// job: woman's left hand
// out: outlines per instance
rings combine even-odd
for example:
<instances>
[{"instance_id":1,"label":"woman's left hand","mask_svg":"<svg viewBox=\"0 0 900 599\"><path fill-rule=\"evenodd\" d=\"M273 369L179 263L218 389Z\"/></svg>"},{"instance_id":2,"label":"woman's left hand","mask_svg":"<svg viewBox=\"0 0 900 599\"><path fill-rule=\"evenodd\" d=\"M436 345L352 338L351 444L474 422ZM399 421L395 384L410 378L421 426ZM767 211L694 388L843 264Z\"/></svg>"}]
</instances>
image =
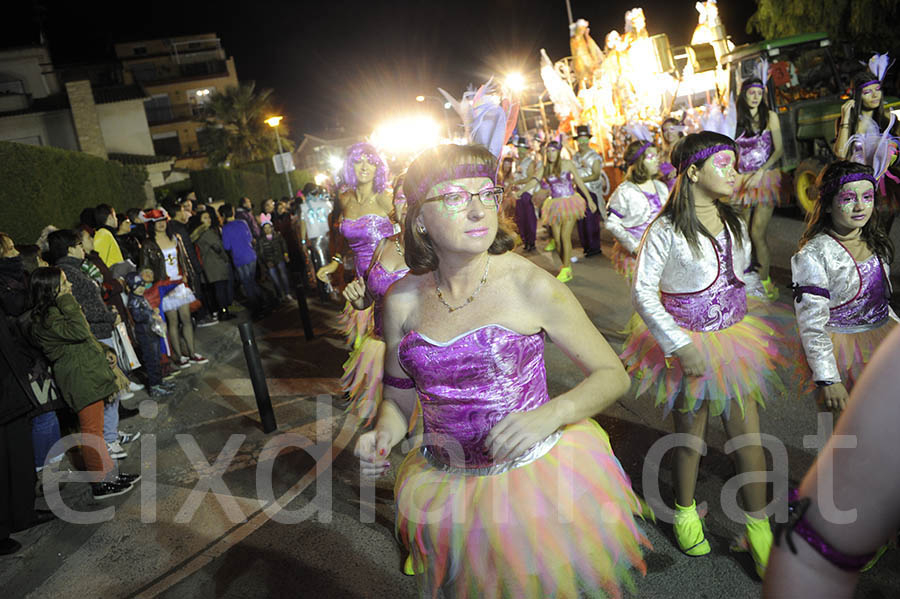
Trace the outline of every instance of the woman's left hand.
<instances>
[{"instance_id":1,"label":"woman's left hand","mask_svg":"<svg viewBox=\"0 0 900 599\"><path fill-rule=\"evenodd\" d=\"M499 463L512 460L520 456L537 443L545 439L558 429L557 421L539 408L525 412L518 412L509 414L493 427L486 439L485 444L490 450L495 462Z\"/></svg>"}]
</instances>

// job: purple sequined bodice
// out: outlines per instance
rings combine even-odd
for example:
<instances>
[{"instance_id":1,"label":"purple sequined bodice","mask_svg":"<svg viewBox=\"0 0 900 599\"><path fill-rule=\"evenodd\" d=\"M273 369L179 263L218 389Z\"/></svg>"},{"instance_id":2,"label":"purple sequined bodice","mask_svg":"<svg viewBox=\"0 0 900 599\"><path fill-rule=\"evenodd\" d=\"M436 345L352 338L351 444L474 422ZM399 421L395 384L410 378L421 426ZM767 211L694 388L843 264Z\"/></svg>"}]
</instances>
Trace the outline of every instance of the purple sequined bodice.
<instances>
[{"instance_id":1,"label":"purple sequined bodice","mask_svg":"<svg viewBox=\"0 0 900 599\"><path fill-rule=\"evenodd\" d=\"M889 317L889 291L880 259L874 255L868 259L857 264L861 284L859 292L854 299L830 310L829 327L842 328L871 325L880 322Z\"/></svg>"},{"instance_id":2,"label":"purple sequined bodice","mask_svg":"<svg viewBox=\"0 0 900 599\"><path fill-rule=\"evenodd\" d=\"M355 219L342 219L340 226L340 231L347 241L354 254L354 264L357 277L363 277L370 264L372 256L379 242L384 238L394 234L393 225L388 217L374 214L367 214Z\"/></svg>"},{"instance_id":3,"label":"purple sequined bodice","mask_svg":"<svg viewBox=\"0 0 900 599\"><path fill-rule=\"evenodd\" d=\"M373 306L374 322L374 333L379 338L383 337L383 321L384 297L390 285L404 276L410 269L405 267L395 271L386 271L380 262L376 262L369 271L366 285L368 290L374 298Z\"/></svg>"},{"instance_id":4,"label":"purple sequined bodice","mask_svg":"<svg viewBox=\"0 0 900 599\"><path fill-rule=\"evenodd\" d=\"M567 171L561 176L552 175L544 179L540 185L545 189L549 189L551 198L556 198L569 197L575 195L573 174Z\"/></svg>"},{"instance_id":5,"label":"purple sequined bodice","mask_svg":"<svg viewBox=\"0 0 900 599\"><path fill-rule=\"evenodd\" d=\"M697 292L673 294L661 292L661 300L664 307L680 327L697 332L708 332L721 330L730 327L743 319L747 311L747 301L743 282L734 274L731 237L726 230L717 237L716 253L718 261L718 273L713 283L705 289Z\"/></svg>"},{"instance_id":6,"label":"purple sequined bodice","mask_svg":"<svg viewBox=\"0 0 900 599\"><path fill-rule=\"evenodd\" d=\"M487 325L464 334L446 343L435 343L415 331L410 331L401 341L398 350L400 364L416 383L422 410L425 433L449 438L443 445L429 444L429 449L445 464L468 468L483 468L495 465L484 441L492 428L510 413L531 411L549 400L543 354L544 344L542 334L522 335L498 325Z\"/></svg>"},{"instance_id":7,"label":"purple sequined bodice","mask_svg":"<svg viewBox=\"0 0 900 599\"><path fill-rule=\"evenodd\" d=\"M771 132L767 129L758 135L749 137L742 135L735 140L739 150L738 167L738 172L743 173L750 173L756 171L764 165L774 151L774 147L773 138Z\"/></svg>"},{"instance_id":8,"label":"purple sequined bodice","mask_svg":"<svg viewBox=\"0 0 900 599\"><path fill-rule=\"evenodd\" d=\"M644 191L644 194L648 201L652 210L652 215L646 222L632 227L626 227L626 229L631 235L640 240L642 238L645 231L653 221L656 216L661 210L661 201L657 193L653 193Z\"/></svg>"}]
</instances>

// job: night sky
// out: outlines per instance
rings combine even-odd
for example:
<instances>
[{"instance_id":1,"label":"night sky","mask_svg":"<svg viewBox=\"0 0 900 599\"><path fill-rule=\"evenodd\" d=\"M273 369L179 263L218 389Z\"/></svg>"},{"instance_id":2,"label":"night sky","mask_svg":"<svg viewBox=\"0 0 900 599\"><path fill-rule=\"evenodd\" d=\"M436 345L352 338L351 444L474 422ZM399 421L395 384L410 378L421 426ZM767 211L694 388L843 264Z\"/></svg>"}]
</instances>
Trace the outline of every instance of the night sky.
<instances>
[{"instance_id":1,"label":"night sky","mask_svg":"<svg viewBox=\"0 0 900 599\"><path fill-rule=\"evenodd\" d=\"M259 0L239 3L156 0L137 2L35 0L41 6L53 60L59 64L110 58L114 42L211 32L218 33L228 54L234 57L239 78L274 90L275 105L284 113L294 139L341 124L349 132L369 132L382 117L414 110L440 111L437 103L415 104L417 94L435 95L439 85L457 96L465 87L517 68L536 75L542 46L554 61L569 54L566 0L399 0L392 2L344 0L305 1L289 0ZM574 18L584 18L591 22L592 35L601 47L609 29L624 30L624 11L638 5L644 9L650 34L665 32L673 45L688 43L698 19L693 0L629 0L623 1L571 0ZM34 0L25 0L4 11L2 45L37 43ZM753 40L745 31L745 23L756 7L750 0L720 0L720 9L727 31L738 44Z\"/></svg>"}]
</instances>

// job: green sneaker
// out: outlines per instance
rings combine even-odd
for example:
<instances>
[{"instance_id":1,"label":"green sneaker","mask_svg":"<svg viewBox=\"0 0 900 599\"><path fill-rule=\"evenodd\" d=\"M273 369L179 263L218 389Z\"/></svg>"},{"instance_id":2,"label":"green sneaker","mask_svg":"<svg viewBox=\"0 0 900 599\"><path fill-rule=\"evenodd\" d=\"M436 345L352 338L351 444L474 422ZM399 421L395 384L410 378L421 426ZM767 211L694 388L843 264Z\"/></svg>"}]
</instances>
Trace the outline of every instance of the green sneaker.
<instances>
[{"instance_id":1,"label":"green sneaker","mask_svg":"<svg viewBox=\"0 0 900 599\"><path fill-rule=\"evenodd\" d=\"M710 553L710 546L704 535L702 521L696 509L695 500L690 507L682 507L676 503L674 526L674 531L677 543L681 551L690 556L701 556Z\"/></svg>"},{"instance_id":2,"label":"green sneaker","mask_svg":"<svg viewBox=\"0 0 900 599\"><path fill-rule=\"evenodd\" d=\"M555 241L555 240L551 239L549 243L544 247L544 251L549 252L555 251L557 248Z\"/></svg>"}]
</instances>

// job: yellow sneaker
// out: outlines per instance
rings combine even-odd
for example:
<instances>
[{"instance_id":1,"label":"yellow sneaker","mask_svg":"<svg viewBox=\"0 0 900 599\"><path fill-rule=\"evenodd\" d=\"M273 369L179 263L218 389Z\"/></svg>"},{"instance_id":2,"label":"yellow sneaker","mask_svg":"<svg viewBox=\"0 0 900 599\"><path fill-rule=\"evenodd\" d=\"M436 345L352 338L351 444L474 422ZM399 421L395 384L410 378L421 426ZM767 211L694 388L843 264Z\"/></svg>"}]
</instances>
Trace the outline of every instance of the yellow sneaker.
<instances>
[{"instance_id":1,"label":"yellow sneaker","mask_svg":"<svg viewBox=\"0 0 900 599\"><path fill-rule=\"evenodd\" d=\"M561 268L556 278L562 282L566 283L572 280L573 278L572 268L568 266Z\"/></svg>"},{"instance_id":2,"label":"yellow sneaker","mask_svg":"<svg viewBox=\"0 0 900 599\"><path fill-rule=\"evenodd\" d=\"M674 530L677 543L681 551L690 556L701 556L710 553L710 546L704 535L702 522L696 508L695 500L690 507L683 507L677 504L674 517Z\"/></svg>"},{"instance_id":3,"label":"yellow sneaker","mask_svg":"<svg viewBox=\"0 0 900 599\"><path fill-rule=\"evenodd\" d=\"M767 298L773 301L778 299L779 295L779 290L772 281L770 276L766 279L761 281Z\"/></svg>"},{"instance_id":4,"label":"yellow sneaker","mask_svg":"<svg viewBox=\"0 0 900 599\"><path fill-rule=\"evenodd\" d=\"M544 247L544 251L551 252L556 250L557 248L555 241L555 240L551 239L549 243Z\"/></svg>"},{"instance_id":5,"label":"yellow sneaker","mask_svg":"<svg viewBox=\"0 0 900 599\"><path fill-rule=\"evenodd\" d=\"M424 566L417 569L414 566L413 558L411 554L409 554L406 559L404 563L403 569L403 573L408 576L413 576L417 574L422 574L424 571Z\"/></svg>"},{"instance_id":6,"label":"yellow sneaker","mask_svg":"<svg viewBox=\"0 0 900 599\"><path fill-rule=\"evenodd\" d=\"M756 572L760 579L764 578L770 552L773 541L773 534L767 518L758 519L746 514L746 528L745 532L730 549L737 552L749 551L754 563Z\"/></svg>"}]
</instances>

